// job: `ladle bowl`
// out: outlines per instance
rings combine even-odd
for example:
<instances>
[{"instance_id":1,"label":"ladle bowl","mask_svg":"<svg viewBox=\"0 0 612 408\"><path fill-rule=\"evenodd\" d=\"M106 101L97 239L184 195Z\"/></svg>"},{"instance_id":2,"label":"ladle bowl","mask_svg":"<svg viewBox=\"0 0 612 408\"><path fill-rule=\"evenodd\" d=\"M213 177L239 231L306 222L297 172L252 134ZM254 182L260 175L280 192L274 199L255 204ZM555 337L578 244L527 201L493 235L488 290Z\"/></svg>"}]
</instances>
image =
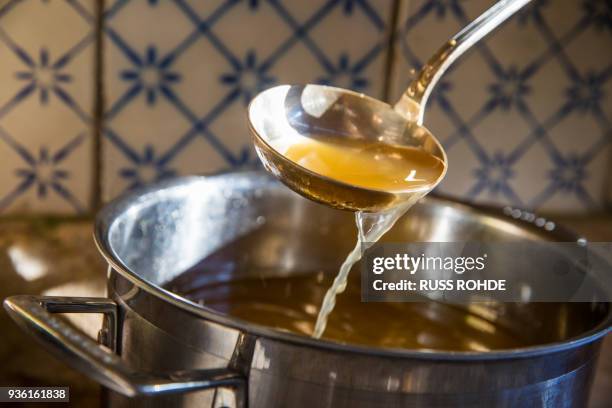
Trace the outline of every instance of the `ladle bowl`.
<instances>
[{"instance_id":1,"label":"ladle bowl","mask_svg":"<svg viewBox=\"0 0 612 408\"><path fill-rule=\"evenodd\" d=\"M306 85L283 85L271 88L259 94L249 106L249 122L256 150L265 168L293 190L310 199L339 209L371 211L382 211L395 205L416 191L391 192L352 185L309 170L287 157L285 153L293 145L309 138L329 139L336 143L363 141L413 147L423 150L445 163L447 159L442 147L433 135L424 127L410 121L386 103L358 93L334 87L310 84ZM443 179L443 172L435 184Z\"/></svg>"}]
</instances>

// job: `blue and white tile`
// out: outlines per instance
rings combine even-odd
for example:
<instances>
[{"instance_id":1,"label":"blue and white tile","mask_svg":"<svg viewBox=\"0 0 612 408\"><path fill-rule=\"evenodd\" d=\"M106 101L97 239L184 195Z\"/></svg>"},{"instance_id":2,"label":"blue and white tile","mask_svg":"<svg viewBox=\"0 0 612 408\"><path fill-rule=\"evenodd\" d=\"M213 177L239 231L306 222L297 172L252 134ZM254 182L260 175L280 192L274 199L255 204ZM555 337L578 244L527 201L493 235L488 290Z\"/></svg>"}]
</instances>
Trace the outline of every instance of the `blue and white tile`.
<instances>
[{"instance_id":1,"label":"blue and white tile","mask_svg":"<svg viewBox=\"0 0 612 408\"><path fill-rule=\"evenodd\" d=\"M59 1L22 0L0 2L0 95L0 210L1 214L16 213L72 214L87 212L91 207L93 179L93 146L92 115L94 103L95 0Z\"/></svg>"},{"instance_id":2,"label":"blue and white tile","mask_svg":"<svg viewBox=\"0 0 612 408\"><path fill-rule=\"evenodd\" d=\"M252 150L245 117L246 104L259 90L281 83L323 82L348 87L378 97L383 96L387 36L394 2L386 0L220 0L203 2L194 0L159 1L149 0L118 0L107 4L104 20L104 72L103 91L106 102L103 135L103 193L106 200L130 188L174 174L207 173L253 165L257 162Z\"/></svg>"},{"instance_id":3,"label":"blue and white tile","mask_svg":"<svg viewBox=\"0 0 612 408\"><path fill-rule=\"evenodd\" d=\"M612 49L612 8L606 0L584 0L568 2L536 0L465 57L445 76L432 97L424 122L440 139L448 151L450 171L440 190L472 201L519 206L554 212L576 213L601 209L605 205L607 188L611 183L610 165L612 140L612 53L604 51ZM396 50L392 81L392 97L397 97L411 79L410 70L419 67L446 39L493 3L485 0L448 1L432 0L403 0L398 20Z\"/></svg>"}]
</instances>

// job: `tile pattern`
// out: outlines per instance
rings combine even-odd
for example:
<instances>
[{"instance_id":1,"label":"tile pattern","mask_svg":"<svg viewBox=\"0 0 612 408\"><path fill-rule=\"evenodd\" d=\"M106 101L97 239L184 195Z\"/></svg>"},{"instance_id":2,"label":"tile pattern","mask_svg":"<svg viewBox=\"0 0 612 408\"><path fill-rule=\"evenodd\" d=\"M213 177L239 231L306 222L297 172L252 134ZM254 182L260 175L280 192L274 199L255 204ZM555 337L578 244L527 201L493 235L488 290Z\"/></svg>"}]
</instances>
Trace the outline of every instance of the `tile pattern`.
<instances>
[{"instance_id":1,"label":"tile pattern","mask_svg":"<svg viewBox=\"0 0 612 408\"><path fill-rule=\"evenodd\" d=\"M102 26L103 68L104 126L102 130L102 179L94 181L93 110L96 95L94 73L96 8L99 0L0 0L0 181L0 215L29 212L67 214L86 212L92 208L92 188L100 180L106 200L128 189L175 174L206 173L258 164L251 150L244 115L245 104L258 90L283 82L320 82L352 88L380 98L384 93L387 34L394 9L392 0L162 0L106 0ZM447 146L452 170L440 190L474 200L551 210L572 212L599 209L612 191L611 145L612 7L608 0L536 1L457 65L444 79L433 96L425 121ZM411 69L419 66L444 40L491 4L490 0L401 0L391 87L393 100L408 83Z\"/></svg>"},{"instance_id":2,"label":"tile pattern","mask_svg":"<svg viewBox=\"0 0 612 408\"><path fill-rule=\"evenodd\" d=\"M600 209L605 200L607 186L612 185L610 164L612 132L612 2L604 0L556 1L535 0L460 62L444 77L429 102L425 123L441 140L448 151L450 171L440 191L473 200L555 211L575 212ZM411 80L411 68L419 68L440 44L493 3L486 0L412 0L403 2L397 30L396 59L392 84L395 99Z\"/></svg>"},{"instance_id":3,"label":"tile pattern","mask_svg":"<svg viewBox=\"0 0 612 408\"><path fill-rule=\"evenodd\" d=\"M104 91L106 103L103 136L103 196L108 199L127 189L174 174L207 173L253 165L258 162L252 150L245 117L245 107L252 96L261 90L279 83L319 82L352 88L382 98L388 28L394 2L387 0L320 0L306 1L254 0L220 0L203 2L194 0L159 1L149 0L117 0L108 4L104 18Z\"/></svg>"},{"instance_id":4,"label":"tile pattern","mask_svg":"<svg viewBox=\"0 0 612 408\"><path fill-rule=\"evenodd\" d=\"M65 214L85 212L90 210L93 161L92 115L94 102L95 0L50 1L38 0L9 0L0 2L0 108L0 210L2 214L31 212Z\"/></svg>"}]
</instances>

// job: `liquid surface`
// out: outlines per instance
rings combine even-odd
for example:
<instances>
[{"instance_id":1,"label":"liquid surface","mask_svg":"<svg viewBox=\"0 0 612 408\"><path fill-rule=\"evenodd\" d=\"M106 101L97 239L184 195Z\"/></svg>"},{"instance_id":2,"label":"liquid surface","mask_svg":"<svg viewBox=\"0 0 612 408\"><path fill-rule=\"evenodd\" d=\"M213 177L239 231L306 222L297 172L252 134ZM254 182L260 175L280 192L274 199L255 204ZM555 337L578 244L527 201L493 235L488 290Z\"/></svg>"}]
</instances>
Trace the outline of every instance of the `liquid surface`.
<instances>
[{"instance_id":1,"label":"liquid surface","mask_svg":"<svg viewBox=\"0 0 612 408\"><path fill-rule=\"evenodd\" d=\"M482 351L530 346L556 340L555 335L539 325L532 331L526 329L539 316L548 321L559 314L558 305L550 304L533 305L534 310L526 314L529 319L525 322L513 321L513 327L505 327L461 307L432 302L414 303L361 303L360 298L360 275L354 272L348 279L345 293L338 297L334 311L330 316L323 338L339 342L374 347L466 351ZM285 277L260 278L256 277L226 281L211 281L209 272L207 279L200 279L202 273L197 271L178 278L165 286L172 291L220 312L253 323L281 330L309 336L313 332L316 318L325 290L332 284L333 274L314 273Z\"/></svg>"},{"instance_id":2,"label":"liquid surface","mask_svg":"<svg viewBox=\"0 0 612 408\"><path fill-rule=\"evenodd\" d=\"M413 147L394 146L378 143L356 141L349 144L341 144L329 143L311 139L305 139L305 141L291 145L283 155L303 167L316 173L351 185L394 193L427 190L431 189L443 173L446 165L439 159L431 154Z\"/></svg>"}]
</instances>

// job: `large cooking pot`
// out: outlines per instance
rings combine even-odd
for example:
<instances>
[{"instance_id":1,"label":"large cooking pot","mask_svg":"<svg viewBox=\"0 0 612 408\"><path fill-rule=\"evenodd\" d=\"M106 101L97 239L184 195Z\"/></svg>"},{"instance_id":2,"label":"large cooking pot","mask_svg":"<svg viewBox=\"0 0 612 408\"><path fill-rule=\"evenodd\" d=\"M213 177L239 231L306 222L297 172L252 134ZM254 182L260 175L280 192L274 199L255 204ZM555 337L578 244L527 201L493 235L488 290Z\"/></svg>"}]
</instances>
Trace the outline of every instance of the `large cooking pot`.
<instances>
[{"instance_id":1,"label":"large cooking pot","mask_svg":"<svg viewBox=\"0 0 612 408\"><path fill-rule=\"evenodd\" d=\"M210 310L166 290L161 287L219 248L259 227L256 240L242 239L221 271L210 271L210 281L247 276L255 270L286 276L301 270L328 270L333 273L354 242L355 231L351 214L321 206L302 198L260 172L245 172L206 177L188 177L162 182L116 200L102 210L95 223L95 241L109 264L107 299L16 296L5 300L5 307L18 324L70 364L107 387L110 406L168 406L331 407L414 407L468 406L497 407L585 407L601 339L611 328L612 316L608 303L570 303L559 315L542 314L528 304L504 304L505 316L522 330L543 326L570 334L568 339L532 347L488 352L433 352L369 348L323 341L253 325ZM514 211L483 210L441 198L429 197L410 211L385 238L391 241L450 241L457 240L508 241L524 240L575 241L578 237L543 222L531 214ZM97 343L54 314L68 312L102 313L106 317Z\"/></svg>"}]
</instances>

